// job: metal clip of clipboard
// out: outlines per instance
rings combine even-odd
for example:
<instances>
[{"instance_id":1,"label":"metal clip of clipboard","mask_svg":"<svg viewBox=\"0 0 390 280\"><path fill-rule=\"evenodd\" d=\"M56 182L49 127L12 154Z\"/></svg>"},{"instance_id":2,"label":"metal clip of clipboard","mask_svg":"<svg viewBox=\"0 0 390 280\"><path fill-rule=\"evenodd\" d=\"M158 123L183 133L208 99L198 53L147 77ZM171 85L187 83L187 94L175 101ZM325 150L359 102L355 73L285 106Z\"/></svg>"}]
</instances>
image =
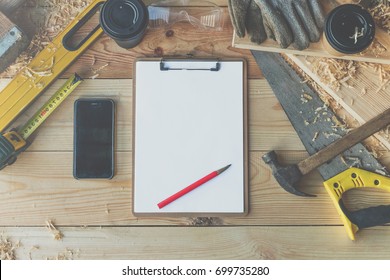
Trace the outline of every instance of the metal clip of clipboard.
<instances>
[{"instance_id":1,"label":"metal clip of clipboard","mask_svg":"<svg viewBox=\"0 0 390 280\"><path fill-rule=\"evenodd\" d=\"M219 71L221 67L220 60L218 59L166 59L162 58L160 62L160 71L181 70L188 70L207 71ZM184 63L188 64L186 63L190 64L194 63L196 64L205 62L209 62L213 65L210 67L202 68L204 67L191 67L191 64L185 67L179 66ZM176 64L180 67L176 67L175 65Z\"/></svg>"}]
</instances>

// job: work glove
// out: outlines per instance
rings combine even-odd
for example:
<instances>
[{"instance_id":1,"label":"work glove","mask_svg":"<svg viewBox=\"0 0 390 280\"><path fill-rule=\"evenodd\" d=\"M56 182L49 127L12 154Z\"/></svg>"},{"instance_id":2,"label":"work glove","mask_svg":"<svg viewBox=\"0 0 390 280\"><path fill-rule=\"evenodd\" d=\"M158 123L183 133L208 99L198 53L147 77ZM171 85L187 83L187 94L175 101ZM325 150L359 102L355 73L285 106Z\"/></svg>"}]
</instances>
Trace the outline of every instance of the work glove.
<instances>
[{"instance_id":1,"label":"work glove","mask_svg":"<svg viewBox=\"0 0 390 280\"><path fill-rule=\"evenodd\" d=\"M324 23L325 16L322 8L318 0L254 0L259 7L261 11L263 19L264 27L267 32L268 37L276 39L282 48L287 48L292 42L294 48L301 50L305 49L309 46L310 42L315 42L319 41Z\"/></svg>"},{"instance_id":2,"label":"work glove","mask_svg":"<svg viewBox=\"0 0 390 280\"><path fill-rule=\"evenodd\" d=\"M260 10L256 3L252 0L229 0L228 3L229 11L233 26L235 30L238 37L243 38L247 32L251 41L259 44L265 41L267 37L263 24L263 18Z\"/></svg>"},{"instance_id":3,"label":"work glove","mask_svg":"<svg viewBox=\"0 0 390 280\"><path fill-rule=\"evenodd\" d=\"M287 48L291 43L297 49L301 50L307 48L311 42L316 42L320 39L320 35L324 22L325 17L322 8L319 3L319 0L229 0L229 10L234 28L238 37L244 37L246 30L252 42L261 43L268 37L277 41L281 48Z\"/></svg>"}]
</instances>

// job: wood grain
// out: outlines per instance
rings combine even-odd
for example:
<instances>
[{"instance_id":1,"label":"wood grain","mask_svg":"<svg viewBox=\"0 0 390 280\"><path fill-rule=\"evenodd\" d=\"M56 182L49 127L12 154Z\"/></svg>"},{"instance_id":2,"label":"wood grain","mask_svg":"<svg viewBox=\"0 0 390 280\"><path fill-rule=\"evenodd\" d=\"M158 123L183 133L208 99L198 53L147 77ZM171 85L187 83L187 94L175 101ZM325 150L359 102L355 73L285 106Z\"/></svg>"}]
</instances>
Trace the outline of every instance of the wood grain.
<instances>
[{"instance_id":1,"label":"wood grain","mask_svg":"<svg viewBox=\"0 0 390 280\"><path fill-rule=\"evenodd\" d=\"M323 149L312 155L297 165L302 174L304 175L322 165L353 146L361 142L380 130L390 124L390 108L384 112L375 117L359 127L351 131L341 138L336 140Z\"/></svg>"},{"instance_id":2,"label":"wood grain","mask_svg":"<svg viewBox=\"0 0 390 280\"><path fill-rule=\"evenodd\" d=\"M357 241L351 242L348 238L333 206L322 184L322 179L316 171L308 174L300 184L302 191L317 194L316 198L299 198L286 193L274 180L268 166L263 163L261 156L270 149L276 149L283 164L297 163L308 156L266 81L261 79L261 73L248 51L231 48L232 27L228 19L223 32L218 34L203 34L180 25L172 27L173 36L166 36L166 30L155 31L147 34L144 40L136 49L122 50L110 39L104 36L94 45L64 74L63 79L76 71L87 77L96 69L108 63L96 80L88 79L69 97L41 128L33 144L28 151L22 154L14 165L0 172L0 235L21 244L16 253L17 259L51 259L60 258L83 259L336 259L389 259L389 227L385 226L359 231ZM131 179L132 157L131 144L132 72L133 58L141 56L158 56L162 50L164 55L184 55L189 52L202 56L229 56L246 57L249 62L249 116L250 152L249 156L250 172L250 211L248 216L231 218L208 217L188 218L134 218L131 213ZM83 180L77 181L72 176L73 103L76 98L107 96L117 101L116 175L112 181ZM367 191L347 193L346 200L348 207L355 209L381 204L390 204L390 194ZM15 124L22 123L61 86L64 80L59 80L31 106ZM53 220L65 237L60 241L54 240L52 234L44 226L47 219ZM381 161L390 168L390 153L385 153ZM45 9L25 8L25 21L31 12ZM0 89L10 80L0 79ZM226 0L213 0L226 7Z\"/></svg>"},{"instance_id":3,"label":"wood grain","mask_svg":"<svg viewBox=\"0 0 390 280\"><path fill-rule=\"evenodd\" d=\"M195 228L181 227L172 227L96 228L59 228L64 235L63 240L59 241L54 240L50 232L42 226L38 228L0 228L5 236L12 236L11 241L21 243L20 247L15 251L17 259L80 259L97 260L101 259L126 260L153 260L158 259L177 260L196 260L209 259L213 260L234 259L259 260L290 259L326 259L389 259L390 255L387 245L390 241L390 227L379 227L372 229L367 229L358 233L358 238L354 243L345 236L342 226L297 227L274 227L270 226L240 227L199 227Z\"/></svg>"},{"instance_id":4,"label":"wood grain","mask_svg":"<svg viewBox=\"0 0 390 280\"><path fill-rule=\"evenodd\" d=\"M261 44L257 44L250 41L249 37L239 38L234 32L233 37L233 46L237 48L265 51L274 52L283 52L283 53L299 55L335 58L375 63L390 64L390 37L388 33L381 29L377 28L375 36L376 41L385 49L379 53L370 48L358 54L352 55L335 56L329 53L325 50L321 41L316 43L311 43L309 48L301 51L295 49L291 46L286 49L282 49L277 42L271 39L268 39ZM328 13L332 8L331 1L321 1L325 5L325 9Z\"/></svg>"},{"instance_id":5,"label":"wood grain","mask_svg":"<svg viewBox=\"0 0 390 280\"><path fill-rule=\"evenodd\" d=\"M34 226L39 225L50 219L56 221L56 224L69 226L74 225L174 225L201 225L203 221L190 218L135 218L131 212L131 204L132 190L131 181L132 157L131 153L125 152L116 153L116 174L113 180L75 180L72 176L72 152L32 152L23 154L14 165L3 170L0 176L0 212L2 213L1 226ZM306 176L300 184L302 191L319 195L315 198L303 198L291 195L283 190L275 181L268 166L260 159L264 152L251 152L249 156L250 164L250 211L248 216L233 218L215 218L208 223L212 225L340 225L340 220L323 186L321 177L315 172ZM349 201L356 208L365 208L371 205L390 204L390 194L367 191L358 193L354 196L350 196ZM279 154L281 162L285 164L296 163L308 155L303 152L289 152L285 151Z\"/></svg>"}]
</instances>

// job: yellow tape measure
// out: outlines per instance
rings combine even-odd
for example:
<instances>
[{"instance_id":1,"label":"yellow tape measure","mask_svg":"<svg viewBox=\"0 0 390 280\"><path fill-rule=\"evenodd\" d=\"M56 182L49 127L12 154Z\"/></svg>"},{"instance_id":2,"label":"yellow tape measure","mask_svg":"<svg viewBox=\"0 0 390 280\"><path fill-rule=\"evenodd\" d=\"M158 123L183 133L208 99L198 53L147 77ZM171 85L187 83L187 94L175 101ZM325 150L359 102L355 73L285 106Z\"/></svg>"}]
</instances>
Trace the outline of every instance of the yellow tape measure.
<instances>
[{"instance_id":1,"label":"yellow tape measure","mask_svg":"<svg viewBox=\"0 0 390 280\"><path fill-rule=\"evenodd\" d=\"M71 77L70 77L66 83L42 106L36 113L32 118L30 118L22 128L18 130L19 135L25 140L34 133L37 128L49 117L52 113L73 91L82 81L81 77L76 73Z\"/></svg>"},{"instance_id":2,"label":"yellow tape measure","mask_svg":"<svg viewBox=\"0 0 390 280\"><path fill-rule=\"evenodd\" d=\"M79 15L50 43L19 73L15 77L0 93L0 132L3 132L40 94L52 84L65 69L101 35L103 31L98 24L77 46L71 46L72 38L80 29L98 10L105 0L95 0Z\"/></svg>"},{"instance_id":3,"label":"yellow tape measure","mask_svg":"<svg viewBox=\"0 0 390 280\"><path fill-rule=\"evenodd\" d=\"M26 141L36 130L54 111L74 90L82 81L82 78L76 74L73 74L67 81L26 123L22 128L17 131L13 130L7 132L3 134L0 133L0 170L9 165L13 164L20 153L27 149L31 141Z\"/></svg>"}]
</instances>

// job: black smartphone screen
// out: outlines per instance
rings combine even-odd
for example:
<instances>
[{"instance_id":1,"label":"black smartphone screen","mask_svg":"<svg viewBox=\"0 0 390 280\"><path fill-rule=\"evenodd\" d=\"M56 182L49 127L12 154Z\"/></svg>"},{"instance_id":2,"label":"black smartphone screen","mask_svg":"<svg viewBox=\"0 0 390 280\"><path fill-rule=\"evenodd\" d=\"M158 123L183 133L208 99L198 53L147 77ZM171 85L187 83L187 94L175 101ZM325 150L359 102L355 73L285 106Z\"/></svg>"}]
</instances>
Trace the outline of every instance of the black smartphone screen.
<instances>
[{"instance_id":1,"label":"black smartphone screen","mask_svg":"<svg viewBox=\"0 0 390 280\"><path fill-rule=\"evenodd\" d=\"M114 102L109 99L80 99L75 102L75 117L74 140L74 177L78 179L85 178L112 178L114 171Z\"/></svg>"}]
</instances>

